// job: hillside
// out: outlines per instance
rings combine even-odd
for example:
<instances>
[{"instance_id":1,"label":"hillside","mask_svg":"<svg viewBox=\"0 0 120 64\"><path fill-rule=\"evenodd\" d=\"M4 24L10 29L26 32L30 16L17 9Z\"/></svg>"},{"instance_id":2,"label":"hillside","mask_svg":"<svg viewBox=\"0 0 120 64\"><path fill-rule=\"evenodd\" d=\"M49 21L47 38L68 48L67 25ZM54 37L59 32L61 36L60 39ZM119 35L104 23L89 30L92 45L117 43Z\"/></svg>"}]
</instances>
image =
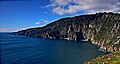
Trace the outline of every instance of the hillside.
<instances>
[{"instance_id":1,"label":"hillside","mask_svg":"<svg viewBox=\"0 0 120 64\"><path fill-rule=\"evenodd\" d=\"M86 64L120 64L120 51L116 52L114 52L110 54L104 56L98 57L90 61L85 63Z\"/></svg>"},{"instance_id":2,"label":"hillside","mask_svg":"<svg viewBox=\"0 0 120 64\"><path fill-rule=\"evenodd\" d=\"M82 39L86 39L92 43L100 46L101 48L101 50L108 51L119 51L120 49L120 14L114 13L95 13L97 14L82 15L74 17L64 18L58 20L47 25L43 27L33 28L25 30L19 31L12 34L20 35L24 35L30 37L39 37L51 39L66 39L71 40L78 41Z\"/></svg>"}]
</instances>

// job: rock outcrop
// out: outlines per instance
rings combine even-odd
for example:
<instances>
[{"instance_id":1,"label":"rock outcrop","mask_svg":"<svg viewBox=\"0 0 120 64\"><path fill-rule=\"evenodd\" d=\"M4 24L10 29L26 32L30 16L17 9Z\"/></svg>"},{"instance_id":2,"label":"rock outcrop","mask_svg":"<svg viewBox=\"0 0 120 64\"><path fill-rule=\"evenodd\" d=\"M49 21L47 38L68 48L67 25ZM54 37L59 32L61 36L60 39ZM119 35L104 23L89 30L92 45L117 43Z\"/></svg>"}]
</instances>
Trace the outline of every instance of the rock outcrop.
<instances>
[{"instance_id":1,"label":"rock outcrop","mask_svg":"<svg viewBox=\"0 0 120 64\"><path fill-rule=\"evenodd\" d=\"M120 50L120 14L114 13L98 13L94 14L84 15L74 17L64 18L58 20L47 25L43 27L33 28L29 29L16 32L13 34L20 35L24 35L30 37L40 37L52 39L66 39L71 40L78 41L82 39L86 39L90 41L92 42L90 43L96 44L100 46L102 50L107 51L116 51Z\"/></svg>"}]
</instances>

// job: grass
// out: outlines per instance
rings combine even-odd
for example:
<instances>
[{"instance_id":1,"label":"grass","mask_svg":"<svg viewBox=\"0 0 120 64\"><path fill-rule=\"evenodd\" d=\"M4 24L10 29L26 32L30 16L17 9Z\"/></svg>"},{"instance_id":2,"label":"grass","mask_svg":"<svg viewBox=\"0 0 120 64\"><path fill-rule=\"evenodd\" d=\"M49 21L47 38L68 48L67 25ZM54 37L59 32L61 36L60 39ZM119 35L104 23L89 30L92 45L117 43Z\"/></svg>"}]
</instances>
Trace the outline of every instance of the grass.
<instances>
[{"instance_id":1,"label":"grass","mask_svg":"<svg viewBox=\"0 0 120 64\"><path fill-rule=\"evenodd\" d=\"M116 51L118 52L113 52L109 54L104 56L98 57L90 61L84 63L87 64L120 64L120 51Z\"/></svg>"}]
</instances>

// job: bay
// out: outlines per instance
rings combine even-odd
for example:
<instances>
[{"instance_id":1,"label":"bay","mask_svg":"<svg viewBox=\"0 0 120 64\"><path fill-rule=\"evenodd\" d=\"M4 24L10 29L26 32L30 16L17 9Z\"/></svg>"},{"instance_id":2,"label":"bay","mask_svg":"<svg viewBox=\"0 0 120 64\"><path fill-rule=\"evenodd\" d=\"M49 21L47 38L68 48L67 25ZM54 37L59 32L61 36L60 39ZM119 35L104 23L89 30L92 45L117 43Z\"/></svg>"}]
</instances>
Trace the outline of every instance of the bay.
<instances>
[{"instance_id":1,"label":"bay","mask_svg":"<svg viewBox=\"0 0 120 64\"><path fill-rule=\"evenodd\" d=\"M77 42L72 41L58 40L52 40L41 38L35 38L22 36L9 34L5 33L0 33L0 40L1 48L0 46L1 51L0 49L1 55L1 63L4 64L84 64L82 63L90 60L98 56L108 54L106 53L98 50L99 48L99 47L88 42L83 41Z\"/></svg>"}]
</instances>

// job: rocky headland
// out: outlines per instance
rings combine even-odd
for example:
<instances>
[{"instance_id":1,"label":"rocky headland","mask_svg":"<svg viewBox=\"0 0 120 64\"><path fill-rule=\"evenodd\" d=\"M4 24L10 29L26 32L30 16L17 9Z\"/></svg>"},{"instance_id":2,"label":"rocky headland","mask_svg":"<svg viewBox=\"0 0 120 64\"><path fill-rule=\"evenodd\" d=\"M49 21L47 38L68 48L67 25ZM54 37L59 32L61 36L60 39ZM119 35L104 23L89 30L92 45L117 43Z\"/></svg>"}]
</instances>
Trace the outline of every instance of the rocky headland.
<instances>
[{"instance_id":1,"label":"rocky headland","mask_svg":"<svg viewBox=\"0 0 120 64\"><path fill-rule=\"evenodd\" d=\"M24 35L30 37L39 37L51 39L64 39L76 41L81 41L79 40L85 39L91 42L92 43L97 45L100 46L101 50L108 51L120 51L120 14L116 13L98 13L94 14L82 15L79 16L64 18L58 20L47 25L43 27L33 28L28 29L19 31L18 32L14 32L13 34L20 35Z\"/></svg>"}]
</instances>

